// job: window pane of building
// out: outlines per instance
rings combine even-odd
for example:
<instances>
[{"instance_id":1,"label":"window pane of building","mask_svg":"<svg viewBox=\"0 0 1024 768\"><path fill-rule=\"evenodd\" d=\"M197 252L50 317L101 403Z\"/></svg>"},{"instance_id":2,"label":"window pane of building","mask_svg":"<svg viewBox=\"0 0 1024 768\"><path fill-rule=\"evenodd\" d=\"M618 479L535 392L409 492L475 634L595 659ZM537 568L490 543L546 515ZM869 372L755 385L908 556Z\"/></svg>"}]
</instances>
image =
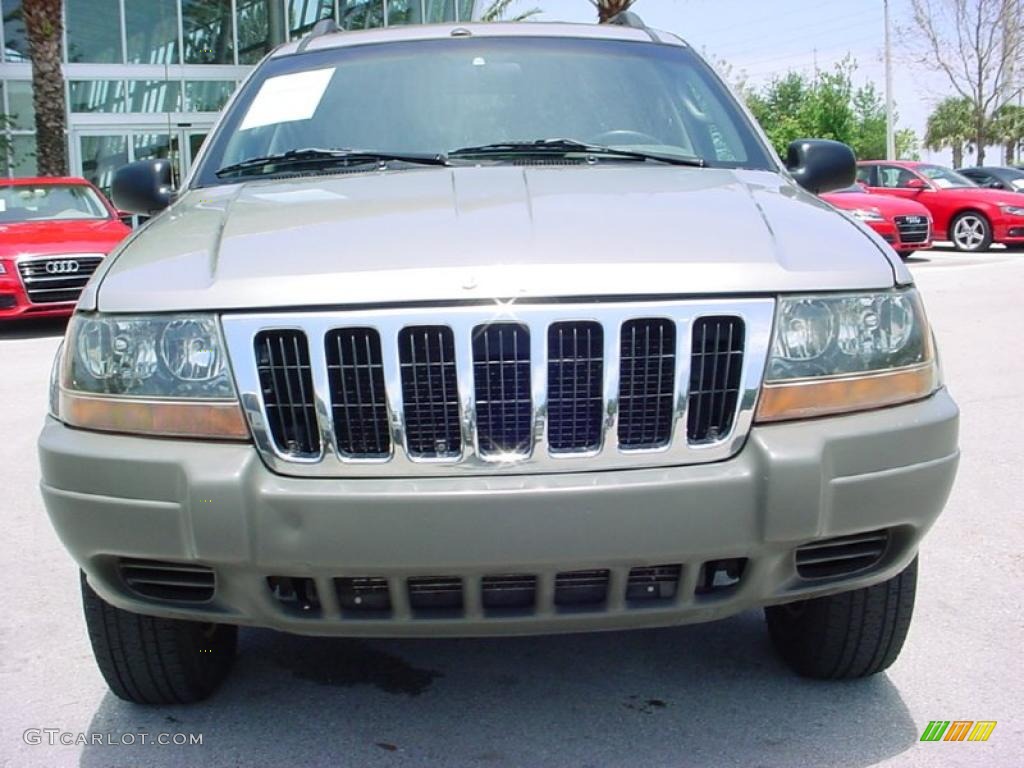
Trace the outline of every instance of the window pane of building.
<instances>
[{"instance_id":1,"label":"window pane of building","mask_svg":"<svg viewBox=\"0 0 1024 768\"><path fill-rule=\"evenodd\" d=\"M110 185L115 171L128 162L127 140L125 135L103 135L99 136L80 136L80 153L82 165L82 175L101 189L109 198L110 192Z\"/></svg>"},{"instance_id":2,"label":"window pane of building","mask_svg":"<svg viewBox=\"0 0 1024 768\"><path fill-rule=\"evenodd\" d=\"M155 80L153 81L129 81L127 94L128 98L128 111L133 112L156 113L182 111L180 105L180 82L176 80Z\"/></svg>"},{"instance_id":3,"label":"window pane of building","mask_svg":"<svg viewBox=\"0 0 1024 768\"><path fill-rule=\"evenodd\" d=\"M459 14L459 21L468 21L472 20L473 7L474 3L473 0L458 0Z\"/></svg>"},{"instance_id":4,"label":"window pane of building","mask_svg":"<svg viewBox=\"0 0 1024 768\"><path fill-rule=\"evenodd\" d=\"M383 0L341 0L340 5L341 19L339 23L344 29L363 29L383 26Z\"/></svg>"},{"instance_id":5,"label":"window pane of building","mask_svg":"<svg viewBox=\"0 0 1024 768\"><path fill-rule=\"evenodd\" d=\"M178 7L177 0L124 0L126 36L127 44L127 58L130 63L180 64L178 18Z\"/></svg>"},{"instance_id":6,"label":"window pane of building","mask_svg":"<svg viewBox=\"0 0 1024 768\"><path fill-rule=\"evenodd\" d=\"M388 7L388 24L393 25L410 24L417 23L421 15L421 9L420 0L391 0L387 3Z\"/></svg>"},{"instance_id":7,"label":"window pane of building","mask_svg":"<svg viewBox=\"0 0 1024 768\"><path fill-rule=\"evenodd\" d=\"M185 63L210 64L234 64L234 53L232 11L231 0L182 0L183 45Z\"/></svg>"},{"instance_id":8,"label":"window pane of building","mask_svg":"<svg viewBox=\"0 0 1024 768\"><path fill-rule=\"evenodd\" d=\"M455 0L425 0L426 10L426 19L427 23L434 23L446 21L454 21L455 17Z\"/></svg>"},{"instance_id":9,"label":"window pane of building","mask_svg":"<svg viewBox=\"0 0 1024 768\"><path fill-rule=\"evenodd\" d=\"M9 110L9 116L11 120L10 128L24 130L35 130L31 81L7 80L6 85Z\"/></svg>"},{"instance_id":10,"label":"window pane of building","mask_svg":"<svg viewBox=\"0 0 1024 768\"><path fill-rule=\"evenodd\" d=\"M120 15L120 0L65 0L65 9L67 44L67 59L71 62L92 62L103 63L123 61L121 42Z\"/></svg>"},{"instance_id":11,"label":"window pane of building","mask_svg":"<svg viewBox=\"0 0 1024 768\"><path fill-rule=\"evenodd\" d=\"M236 0L238 38L239 52L238 56L240 64L256 63L270 50L285 39L284 7L281 0Z\"/></svg>"},{"instance_id":12,"label":"window pane of building","mask_svg":"<svg viewBox=\"0 0 1024 768\"><path fill-rule=\"evenodd\" d=\"M11 62L28 61L28 43L24 25L21 14L21 0L3 0L2 5L4 40L4 60Z\"/></svg>"},{"instance_id":13,"label":"window pane of building","mask_svg":"<svg viewBox=\"0 0 1024 768\"><path fill-rule=\"evenodd\" d=\"M234 90L236 85L234 81L187 81L185 85L185 110L199 112L217 112L223 107Z\"/></svg>"},{"instance_id":14,"label":"window pane of building","mask_svg":"<svg viewBox=\"0 0 1024 768\"><path fill-rule=\"evenodd\" d=\"M71 111L76 113L89 112L121 113L125 112L124 89L124 82L119 80L105 80L101 81L70 81L69 86L69 92Z\"/></svg>"},{"instance_id":15,"label":"window pane of building","mask_svg":"<svg viewBox=\"0 0 1024 768\"><path fill-rule=\"evenodd\" d=\"M316 22L322 19L334 17L335 9L334 0L288 0L288 23L290 38L294 39L299 38L309 32Z\"/></svg>"},{"instance_id":16,"label":"window pane of building","mask_svg":"<svg viewBox=\"0 0 1024 768\"><path fill-rule=\"evenodd\" d=\"M36 151L36 141L34 135L13 135L11 139L12 161L10 167L10 175L16 176L35 176L37 172Z\"/></svg>"}]
</instances>

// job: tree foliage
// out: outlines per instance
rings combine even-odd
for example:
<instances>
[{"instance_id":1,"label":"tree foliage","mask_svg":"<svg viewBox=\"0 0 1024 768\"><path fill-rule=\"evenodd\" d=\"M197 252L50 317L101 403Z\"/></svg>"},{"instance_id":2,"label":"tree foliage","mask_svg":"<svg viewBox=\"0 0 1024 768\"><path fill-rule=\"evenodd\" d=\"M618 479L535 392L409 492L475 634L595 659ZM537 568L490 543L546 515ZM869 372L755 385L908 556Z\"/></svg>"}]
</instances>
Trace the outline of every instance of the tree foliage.
<instances>
[{"instance_id":1,"label":"tree foliage","mask_svg":"<svg viewBox=\"0 0 1024 768\"><path fill-rule=\"evenodd\" d=\"M911 0L914 28L903 33L906 42L917 54L920 63L945 75L957 96L968 104L971 113L972 139L976 148L978 165L983 165L991 124L1004 105L1012 103L1024 87L1024 74L1021 64L1024 59L1024 0Z\"/></svg>"},{"instance_id":2,"label":"tree foliage","mask_svg":"<svg viewBox=\"0 0 1024 768\"><path fill-rule=\"evenodd\" d=\"M973 151L977 144L977 137L974 122L974 108L969 98L961 97L949 97L940 102L928 117L924 143L929 150L938 151L947 148L951 149L954 168L962 167L965 152Z\"/></svg>"},{"instance_id":3,"label":"tree foliage","mask_svg":"<svg viewBox=\"0 0 1024 768\"><path fill-rule=\"evenodd\" d=\"M784 156L789 143L799 138L821 138L832 139L849 144L860 159L884 159L886 152L886 123L884 102L873 82L857 87L852 80L857 66L850 58L838 63L833 70L810 77L798 72L790 72L773 80L761 89L746 88L744 94L749 107L764 129L776 150ZM917 140L912 130L905 129L898 134L898 150L902 150L901 158L909 159L917 153Z\"/></svg>"},{"instance_id":4,"label":"tree foliage","mask_svg":"<svg viewBox=\"0 0 1024 768\"><path fill-rule=\"evenodd\" d=\"M519 12L510 17L508 15L511 8L518 0L495 0L481 14L480 20L484 22L512 21L515 22L524 21L542 12L541 9L536 6L525 11Z\"/></svg>"}]
</instances>

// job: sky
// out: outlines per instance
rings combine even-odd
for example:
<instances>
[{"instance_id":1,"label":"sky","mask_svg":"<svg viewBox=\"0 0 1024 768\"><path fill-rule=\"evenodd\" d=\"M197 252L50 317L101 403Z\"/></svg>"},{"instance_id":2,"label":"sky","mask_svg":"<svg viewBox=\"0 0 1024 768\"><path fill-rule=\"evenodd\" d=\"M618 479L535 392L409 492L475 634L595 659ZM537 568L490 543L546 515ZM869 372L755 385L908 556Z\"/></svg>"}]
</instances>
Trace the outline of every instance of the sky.
<instances>
[{"instance_id":1,"label":"sky","mask_svg":"<svg viewBox=\"0 0 1024 768\"><path fill-rule=\"evenodd\" d=\"M638 0L632 8L648 26L673 32L710 58L726 60L737 72L745 72L751 85L759 85L792 69L813 74L816 64L821 69L829 69L849 53L857 60L856 85L872 79L884 95L884 29L882 0L690 0ZM945 77L915 62L894 30L894 95L898 116L897 128L912 128L923 138L927 117L935 104L953 91ZM588 0L518 0L517 10L538 6L544 10L537 20L593 22L596 12ZM892 0L891 13L894 27L912 28L909 0ZM934 153L921 149L922 160L949 163L949 151Z\"/></svg>"}]
</instances>

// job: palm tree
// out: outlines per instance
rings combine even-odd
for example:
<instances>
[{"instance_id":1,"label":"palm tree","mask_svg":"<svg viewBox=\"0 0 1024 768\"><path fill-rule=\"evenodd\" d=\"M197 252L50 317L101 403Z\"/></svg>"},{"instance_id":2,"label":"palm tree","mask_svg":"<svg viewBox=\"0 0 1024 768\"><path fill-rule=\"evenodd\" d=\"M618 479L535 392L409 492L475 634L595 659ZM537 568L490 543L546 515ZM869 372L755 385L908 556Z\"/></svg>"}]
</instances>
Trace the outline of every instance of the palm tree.
<instances>
[{"instance_id":1,"label":"palm tree","mask_svg":"<svg viewBox=\"0 0 1024 768\"><path fill-rule=\"evenodd\" d=\"M1024 107L1010 104L1006 104L995 111L990 127L991 140L1003 144L1005 152L1005 162L1009 165L1013 164L1019 156L1024 142Z\"/></svg>"},{"instance_id":2,"label":"palm tree","mask_svg":"<svg viewBox=\"0 0 1024 768\"><path fill-rule=\"evenodd\" d=\"M953 167L962 168L965 149L972 151L975 142L974 109L969 99L950 97L939 103L928 119L924 143L929 150L937 151L947 147L951 148L953 157Z\"/></svg>"},{"instance_id":3,"label":"palm tree","mask_svg":"<svg viewBox=\"0 0 1024 768\"><path fill-rule=\"evenodd\" d=\"M629 10L636 0L590 0L597 10L599 23L606 23L610 21L619 14Z\"/></svg>"},{"instance_id":4,"label":"palm tree","mask_svg":"<svg viewBox=\"0 0 1024 768\"><path fill-rule=\"evenodd\" d=\"M65 86L61 68L62 52L62 0L22 0L22 15L27 34L32 70L33 98L35 116L38 174L46 176L65 176L68 172L65 101Z\"/></svg>"},{"instance_id":5,"label":"palm tree","mask_svg":"<svg viewBox=\"0 0 1024 768\"><path fill-rule=\"evenodd\" d=\"M517 0L494 0L490 6L483 11L480 20L484 22L496 22L506 20L506 14L511 6ZM524 21L540 13L541 9L537 7L532 8L519 13L507 20L515 22Z\"/></svg>"}]
</instances>

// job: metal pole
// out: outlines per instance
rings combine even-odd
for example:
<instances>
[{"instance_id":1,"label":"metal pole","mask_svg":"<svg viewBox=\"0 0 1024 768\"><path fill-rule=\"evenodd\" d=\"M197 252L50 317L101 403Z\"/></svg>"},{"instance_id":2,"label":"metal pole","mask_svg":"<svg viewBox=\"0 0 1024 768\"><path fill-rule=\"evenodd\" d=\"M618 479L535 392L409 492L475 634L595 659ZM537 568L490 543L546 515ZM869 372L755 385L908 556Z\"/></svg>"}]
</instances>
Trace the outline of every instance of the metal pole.
<instances>
[{"instance_id":1,"label":"metal pole","mask_svg":"<svg viewBox=\"0 0 1024 768\"><path fill-rule=\"evenodd\" d=\"M888 160L896 160L893 90L891 36L889 0L883 0L884 9L885 43L885 68L886 90L886 154Z\"/></svg>"}]
</instances>

